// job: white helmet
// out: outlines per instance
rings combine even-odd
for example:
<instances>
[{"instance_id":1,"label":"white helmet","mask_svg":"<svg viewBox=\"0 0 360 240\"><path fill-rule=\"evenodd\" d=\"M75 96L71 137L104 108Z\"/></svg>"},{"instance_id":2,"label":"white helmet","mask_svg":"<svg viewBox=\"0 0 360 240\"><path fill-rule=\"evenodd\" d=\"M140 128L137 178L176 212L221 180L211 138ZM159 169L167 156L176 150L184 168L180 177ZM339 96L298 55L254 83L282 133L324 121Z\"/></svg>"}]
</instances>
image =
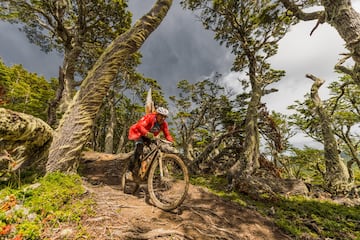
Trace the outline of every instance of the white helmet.
<instances>
[{"instance_id":1,"label":"white helmet","mask_svg":"<svg viewBox=\"0 0 360 240\"><path fill-rule=\"evenodd\" d=\"M159 106L156 110L157 113L162 115L166 116L170 113L169 112L166 108L160 107Z\"/></svg>"}]
</instances>

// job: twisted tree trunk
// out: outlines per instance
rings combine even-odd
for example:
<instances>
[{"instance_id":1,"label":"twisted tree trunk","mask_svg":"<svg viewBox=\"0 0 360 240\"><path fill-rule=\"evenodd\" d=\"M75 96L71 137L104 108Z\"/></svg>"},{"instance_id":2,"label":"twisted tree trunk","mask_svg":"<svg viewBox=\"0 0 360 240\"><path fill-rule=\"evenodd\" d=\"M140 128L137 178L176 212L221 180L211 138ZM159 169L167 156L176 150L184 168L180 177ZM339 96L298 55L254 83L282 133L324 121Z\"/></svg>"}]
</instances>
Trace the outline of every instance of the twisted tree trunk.
<instances>
[{"instance_id":1,"label":"twisted tree trunk","mask_svg":"<svg viewBox=\"0 0 360 240\"><path fill-rule=\"evenodd\" d=\"M324 141L324 153L326 168L325 177L325 181L326 187L330 192L335 194L340 193L348 192L352 187L352 185L349 181L350 177L346 167L342 161L339 156L337 144L331 125L331 120L327 112L323 107L321 100L318 94L318 90L324 81L312 75L308 74L307 77L314 81L311 90L311 97L314 104L321 123L321 129Z\"/></svg>"},{"instance_id":2,"label":"twisted tree trunk","mask_svg":"<svg viewBox=\"0 0 360 240\"><path fill-rule=\"evenodd\" d=\"M50 148L49 157L46 168L47 172L57 171L68 172L72 172L76 171L79 161L80 154L85 144L89 137L94 120L102 102L103 98L106 94L121 65L125 63L125 59L130 55L136 52L153 31L157 28L166 15L172 3L172 0L158 0L150 11L139 20L135 24L132 28L115 39L106 49L82 83L79 91L77 92L68 109L61 120L60 124L54 135L54 139Z\"/></svg>"}]
</instances>

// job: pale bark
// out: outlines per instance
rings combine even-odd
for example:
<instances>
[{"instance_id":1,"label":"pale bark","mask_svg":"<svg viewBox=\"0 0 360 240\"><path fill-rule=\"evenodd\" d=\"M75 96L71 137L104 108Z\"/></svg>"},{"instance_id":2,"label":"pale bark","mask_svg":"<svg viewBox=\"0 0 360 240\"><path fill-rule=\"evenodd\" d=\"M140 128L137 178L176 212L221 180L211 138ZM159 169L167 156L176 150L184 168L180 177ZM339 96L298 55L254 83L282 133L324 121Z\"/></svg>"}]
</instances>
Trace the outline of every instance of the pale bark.
<instances>
[{"instance_id":1,"label":"pale bark","mask_svg":"<svg viewBox=\"0 0 360 240\"><path fill-rule=\"evenodd\" d=\"M39 173L45 172L45 166L47 159L48 151L52 138L53 130L49 125L40 119L26 114L12 111L4 108L0 108L0 177L5 174L12 172L19 169L31 168Z\"/></svg>"},{"instance_id":2,"label":"pale bark","mask_svg":"<svg viewBox=\"0 0 360 240\"><path fill-rule=\"evenodd\" d=\"M360 86L360 19L360 15L352 6L350 0L324 0L320 1L322 6L324 7L324 11L319 11L307 13L303 12L292 0L281 0L285 7L292 11L300 20L308 21L313 20L318 20L318 24L315 26L314 31L319 23L327 23L334 27L337 31L345 43L345 47L349 50L349 54L356 63L353 72L352 76L355 82Z\"/></svg>"},{"instance_id":3,"label":"pale bark","mask_svg":"<svg viewBox=\"0 0 360 240\"><path fill-rule=\"evenodd\" d=\"M123 127L123 129L121 133L121 135L119 139L118 145L116 153L118 154L121 153L124 147L125 140L127 133L128 128L126 127L129 127L125 124Z\"/></svg>"},{"instance_id":4,"label":"pale bark","mask_svg":"<svg viewBox=\"0 0 360 240\"><path fill-rule=\"evenodd\" d=\"M203 124L206 124L206 120L205 117L204 117L208 110L208 109L209 108L203 106L207 106L206 102L201 108L200 106L200 110L195 119L194 118L190 125L187 125L182 119L182 123L180 127L181 130L179 131L181 135L182 143L182 148L184 151L184 156L187 160L192 161L197 157L194 151L194 149L193 142L196 131L195 130L200 126Z\"/></svg>"},{"instance_id":5,"label":"pale bark","mask_svg":"<svg viewBox=\"0 0 360 240\"><path fill-rule=\"evenodd\" d=\"M352 184L353 183L349 182L350 177L344 162L340 159L336 140L331 125L331 120L328 114L324 108L322 104L321 100L318 94L318 90L324 81L312 75L308 74L307 77L314 81L311 90L311 98L314 103L316 111L320 119L321 127L321 131L323 136L324 142L324 153L326 169L325 176L325 183L327 190L334 194L348 192L352 188Z\"/></svg>"},{"instance_id":6,"label":"pale bark","mask_svg":"<svg viewBox=\"0 0 360 240\"><path fill-rule=\"evenodd\" d=\"M127 161L132 157L133 153L134 152L124 153L114 154L110 154L92 151L85 151L81 153L80 158L82 162L85 162L82 164L86 164L89 162L95 162L112 161L116 160L123 161Z\"/></svg>"},{"instance_id":7,"label":"pale bark","mask_svg":"<svg viewBox=\"0 0 360 240\"><path fill-rule=\"evenodd\" d=\"M108 102L110 113L110 118L107 124L106 130L105 143L105 153L114 153L114 131L116 123L116 118L114 102L113 95L111 92L112 97L111 95Z\"/></svg>"},{"instance_id":8,"label":"pale bark","mask_svg":"<svg viewBox=\"0 0 360 240\"><path fill-rule=\"evenodd\" d=\"M194 151L192 143L188 142L186 142L183 144L184 154L185 158L191 162L197 157L195 156L194 155Z\"/></svg>"},{"instance_id":9,"label":"pale bark","mask_svg":"<svg viewBox=\"0 0 360 240\"><path fill-rule=\"evenodd\" d=\"M84 146L90 135L93 123L104 97L109 89L111 83L118 72L118 69L126 62L125 59L130 55L136 52L153 31L157 28L167 13L172 3L172 0L158 0L153 7L148 13L135 23L133 27L123 34L118 37L109 45L90 71L82 83L80 89L76 94L70 106L64 115L58 128L55 133L53 142L50 148L49 159L46 168L48 172L56 171L69 172L76 171L79 161L80 154Z\"/></svg>"},{"instance_id":10,"label":"pale bark","mask_svg":"<svg viewBox=\"0 0 360 240\"><path fill-rule=\"evenodd\" d=\"M236 131L227 132L213 139L212 142L207 145L201 153L201 154L191 161L191 165L197 165L203 162L205 162L205 160L209 158L211 153L214 152L214 156L210 158L212 159L216 159L220 153L221 154L223 153L219 151L218 146L222 143L224 139L231 137L235 134L239 133L239 130L234 130Z\"/></svg>"},{"instance_id":11,"label":"pale bark","mask_svg":"<svg viewBox=\"0 0 360 240\"><path fill-rule=\"evenodd\" d=\"M258 117L258 106L260 105L261 95L261 88L257 85L252 85L251 100L249 103L246 116L245 123L245 127L244 150L244 158L240 160L242 160L242 166L243 172L242 170L244 176L252 175L259 167L259 160L260 153L259 146L260 140L259 140Z\"/></svg>"},{"instance_id":12,"label":"pale bark","mask_svg":"<svg viewBox=\"0 0 360 240\"><path fill-rule=\"evenodd\" d=\"M247 109L245 121L245 134L243 147L244 147L243 157L234 164L229 171L231 178L235 177L236 178L241 176L245 178L252 175L260 166L259 161L260 152L259 147L260 141L259 137L258 120L258 111L262 95L262 86L266 84L260 80L257 75L256 66L256 62L255 57L250 54L248 55L249 61L249 74L251 86L251 98Z\"/></svg>"},{"instance_id":13,"label":"pale bark","mask_svg":"<svg viewBox=\"0 0 360 240\"><path fill-rule=\"evenodd\" d=\"M76 46L72 46L72 44L65 44L65 54L62 69L63 67L64 81L64 88L62 92L62 96L60 100L59 110L61 114L65 112L69 106L72 100L75 91L75 87L76 83L74 79L76 65L76 61L77 61L80 55L82 47L82 43L79 41L74 41L75 45Z\"/></svg>"},{"instance_id":14,"label":"pale bark","mask_svg":"<svg viewBox=\"0 0 360 240\"><path fill-rule=\"evenodd\" d=\"M257 126L257 117L256 119L257 114L256 109L255 109L249 105L248 109L247 114L245 126L245 134L243 148L242 157L235 162L235 163L229 170L229 178L233 179L242 176L246 178L253 174L259 167L259 158L260 154L259 147L259 132ZM255 102L252 103L255 105Z\"/></svg>"},{"instance_id":15,"label":"pale bark","mask_svg":"<svg viewBox=\"0 0 360 240\"><path fill-rule=\"evenodd\" d=\"M348 126L347 131L337 134L338 137L343 140L347 147L349 151L348 153L350 154L351 158L352 159L348 161L346 165L347 165L348 170L350 178L350 181L354 181L353 171L352 166L353 163L356 163L359 168L360 166L360 160L358 151L358 147L357 147L359 143L354 143L351 137L350 136L350 126Z\"/></svg>"}]
</instances>

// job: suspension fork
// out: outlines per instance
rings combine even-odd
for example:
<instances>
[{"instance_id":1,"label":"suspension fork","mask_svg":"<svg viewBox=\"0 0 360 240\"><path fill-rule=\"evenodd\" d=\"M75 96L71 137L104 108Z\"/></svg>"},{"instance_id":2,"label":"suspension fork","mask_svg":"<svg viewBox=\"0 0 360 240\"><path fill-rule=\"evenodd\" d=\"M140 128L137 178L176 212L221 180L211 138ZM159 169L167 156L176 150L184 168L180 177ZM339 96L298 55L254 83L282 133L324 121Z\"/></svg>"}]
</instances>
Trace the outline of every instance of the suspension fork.
<instances>
[{"instance_id":1,"label":"suspension fork","mask_svg":"<svg viewBox=\"0 0 360 240\"><path fill-rule=\"evenodd\" d=\"M164 176L163 167L163 154L160 150L158 153L159 153L159 162L160 174L161 180Z\"/></svg>"}]
</instances>

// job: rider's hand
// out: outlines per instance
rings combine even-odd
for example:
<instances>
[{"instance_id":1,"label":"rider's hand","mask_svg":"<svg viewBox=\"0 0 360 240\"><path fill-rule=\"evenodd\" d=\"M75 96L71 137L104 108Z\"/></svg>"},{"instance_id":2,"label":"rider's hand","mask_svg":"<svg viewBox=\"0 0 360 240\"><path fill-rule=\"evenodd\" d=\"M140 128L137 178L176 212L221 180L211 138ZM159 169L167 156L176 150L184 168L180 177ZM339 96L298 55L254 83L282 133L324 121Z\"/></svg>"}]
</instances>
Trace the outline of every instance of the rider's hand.
<instances>
[{"instance_id":1,"label":"rider's hand","mask_svg":"<svg viewBox=\"0 0 360 240\"><path fill-rule=\"evenodd\" d=\"M154 138L154 134L150 132L147 132L146 135L146 137L150 139L151 140L155 139Z\"/></svg>"}]
</instances>

